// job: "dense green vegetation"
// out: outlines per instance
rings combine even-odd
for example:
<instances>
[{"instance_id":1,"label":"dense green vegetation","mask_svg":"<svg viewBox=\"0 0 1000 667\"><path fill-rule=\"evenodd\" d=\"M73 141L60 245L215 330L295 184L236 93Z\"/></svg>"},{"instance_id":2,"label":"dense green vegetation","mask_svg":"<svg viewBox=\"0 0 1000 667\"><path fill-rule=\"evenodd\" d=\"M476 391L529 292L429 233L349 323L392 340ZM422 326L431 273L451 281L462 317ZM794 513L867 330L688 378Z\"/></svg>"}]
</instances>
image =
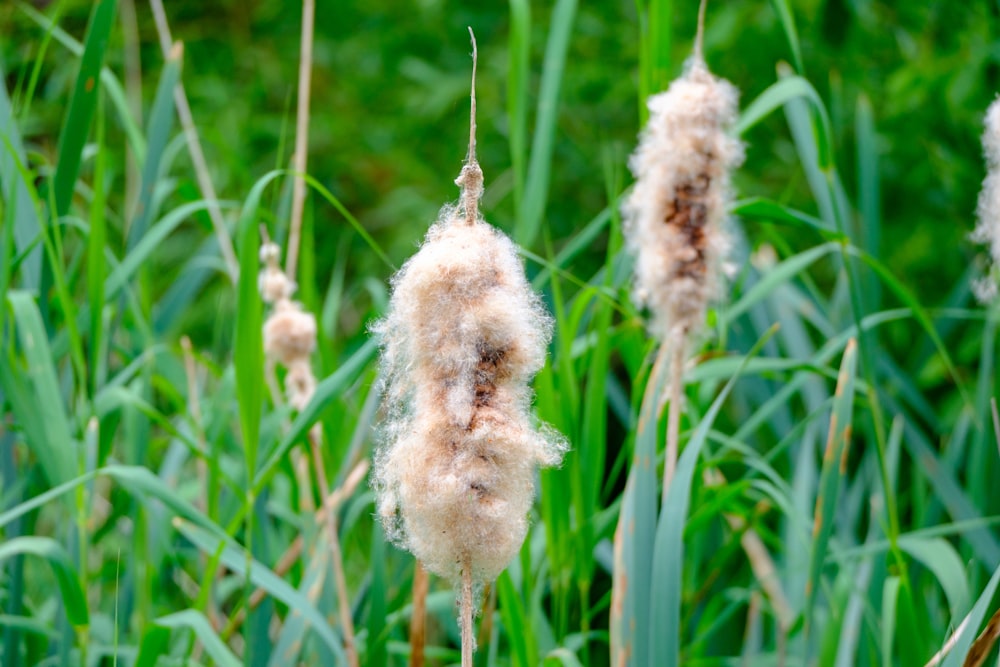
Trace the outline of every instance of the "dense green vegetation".
<instances>
[{"instance_id":1,"label":"dense green vegetation","mask_svg":"<svg viewBox=\"0 0 1000 667\"><path fill-rule=\"evenodd\" d=\"M184 52L165 59L149 4L128 0L11 2L0 4L0 542L0 665L346 664L344 633L353 624L361 665L409 663L414 559L384 542L364 475L378 419L377 351L367 327L386 312L389 278L413 251L442 204L453 200L468 136L469 25L478 35L479 158L487 179L483 214L522 245L527 271L557 321L548 365L535 380L537 417L565 434L572 448L560 469L542 471L528 538L520 555L483 598L477 665L607 665L624 642L633 665L924 665L966 621L942 664L959 665L996 605L1000 560L1000 457L993 429L998 310L975 303L969 285L983 272L984 253L968 241L984 167L981 154L982 113L1000 88L1000 6L983 1L741 0L709 4L704 51L710 68L739 87L747 161L736 174L734 274L687 375L679 473L662 508L654 452L662 465L664 422L642 412L658 347L630 299L631 260L622 250L619 201L632 179L625 165L646 114L644 100L679 74L694 35L697 2L577 3L317 2L307 199L296 296L319 321L316 398L298 414L267 383L260 333L265 313L257 291L259 224L282 245L289 234L301 7L276 0L166 3L167 19ZM228 268L171 94L176 81L184 86L238 266ZM427 598L426 661L445 665L459 662L454 592L433 578ZM339 550L333 550L320 501L335 488ZM319 423L323 475L312 474L308 432ZM619 608L610 599L615 567L632 593ZM347 590L335 584L340 551ZM614 542L624 504L627 528Z\"/></svg>"}]
</instances>

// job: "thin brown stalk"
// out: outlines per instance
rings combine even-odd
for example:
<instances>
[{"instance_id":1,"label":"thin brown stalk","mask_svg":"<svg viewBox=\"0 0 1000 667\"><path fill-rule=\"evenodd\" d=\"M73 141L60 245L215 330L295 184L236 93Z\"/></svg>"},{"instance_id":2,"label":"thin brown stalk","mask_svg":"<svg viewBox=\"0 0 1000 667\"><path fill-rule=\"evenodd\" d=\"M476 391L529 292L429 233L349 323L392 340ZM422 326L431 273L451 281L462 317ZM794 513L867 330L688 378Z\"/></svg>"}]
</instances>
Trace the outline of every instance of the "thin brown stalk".
<instances>
[{"instance_id":1,"label":"thin brown stalk","mask_svg":"<svg viewBox=\"0 0 1000 667\"><path fill-rule=\"evenodd\" d=\"M466 224L473 225L478 218L478 203L483 191L483 174L476 156L476 98L475 85L478 57L477 44L473 30L469 26L469 32L473 51L472 54L473 64L470 88L470 134L467 160L456 182L462 189L461 199L465 215Z\"/></svg>"},{"instance_id":2,"label":"thin brown stalk","mask_svg":"<svg viewBox=\"0 0 1000 667\"><path fill-rule=\"evenodd\" d=\"M742 517L731 513L724 513L723 517L733 532L740 535L740 542L751 568L763 591L769 600L777 618L780 631L787 632L794 620L794 613L777 577L777 569L771 556L759 535ZM715 468L706 468L703 473L703 479L707 487L720 488L727 483L725 477Z\"/></svg>"},{"instance_id":3,"label":"thin brown stalk","mask_svg":"<svg viewBox=\"0 0 1000 667\"><path fill-rule=\"evenodd\" d=\"M409 636L411 650L409 667L423 667L425 658L426 626L426 600L429 590L429 575L420 562L416 560L412 589L412 609Z\"/></svg>"},{"instance_id":4,"label":"thin brown stalk","mask_svg":"<svg viewBox=\"0 0 1000 667\"><path fill-rule=\"evenodd\" d=\"M339 610L344 637L345 653L350 667L358 667L359 663L355 639L355 633L343 564L343 558L339 541L336 511L324 502L323 507L327 515L325 525L330 543ZM318 438L316 430L309 430L309 440L313 458L313 465L321 493L325 496L329 489Z\"/></svg>"},{"instance_id":5,"label":"thin brown stalk","mask_svg":"<svg viewBox=\"0 0 1000 667\"><path fill-rule=\"evenodd\" d=\"M234 284L238 276L238 264L218 201L218 197L211 179L183 84L178 82L175 92L175 102L179 118L185 134L187 147L194 167L199 188L207 202L209 214L230 279ZM173 42L162 0L150 0L161 48L165 56L170 53Z\"/></svg>"},{"instance_id":6,"label":"thin brown stalk","mask_svg":"<svg viewBox=\"0 0 1000 667\"><path fill-rule=\"evenodd\" d=\"M307 166L308 135L314 24L315 6L314 0L303 0L303 11L301 31L296 132L294 163L295 174L293 188L292 206L285 272L290 279L295 280L306 191L304 176Z\"/></svg>"},{"instance_id":7,"label":"thin brown stalk","mask_svg":"<svg viewBox=\"0 0 1000 667\"><path fill-rule=\"evenodd\" d=\"M993 615L984 629L972 644L966 656L963 667L981 667L985 662L996 641L1000 638L1000 608Z\"/></svg>"},{"instance_id":8,"label":"thin brown stalk","mask_svg":"<svg viewBox=\"0 0 1000 667\"><path fill-rule=\"evenodd\" d=\"M315 519L318 524L325 525L331 512L335 514L344 500L351 496L363 480L368 470L369 465L367 460L362 460L347 477L343 485L329 494L324 502L327 509L316 513ZM279 559L272 570L281 578L290 571L300 558L304 544L303 538L300 534L293 541ZM248 608L255 609L267 595L267 590L258 587L250 596ZM239 627L244 620L245 610L241 609L234 623L235 628Z\"/></svg>"},{"instance_id":9,"label":"thin brown stalk","mask_svg":"<svg viewBox=\"0 0 1000 667\"><path fill-rule=\"evenodd\" d=\"M662 497L662 503L666 504L668 490L675 472L678 458L680 417L682 411L683 377L684 370L685 338L684 331L680 331L672 337L672 356L669 371L668 419Z\"/></svg>"},{"instance_id":10,"label":"thin brown stalk","mask_svg":"<svg viewBox=\"0 0 1000 667\"><path fill-rule=\"evenodd\" d=\"M473 623L474 610L473 585L471 565L467 559L462 568L462 594L460 611L462 652L461 667L473 667L474 640Z\"/></svg>"},{"instance_id":11,"label":"thin brown stalk","mask_svg":"<svg viewBox=\"0 0 1000 667\"><path fill-rule=\"evenodd\" d=\"M705 16L707 0L701 0L699 6L696 36L693 50L695 58L699 61L704 61L703 54L703 40Z\"/></svg>"}]
</instances>

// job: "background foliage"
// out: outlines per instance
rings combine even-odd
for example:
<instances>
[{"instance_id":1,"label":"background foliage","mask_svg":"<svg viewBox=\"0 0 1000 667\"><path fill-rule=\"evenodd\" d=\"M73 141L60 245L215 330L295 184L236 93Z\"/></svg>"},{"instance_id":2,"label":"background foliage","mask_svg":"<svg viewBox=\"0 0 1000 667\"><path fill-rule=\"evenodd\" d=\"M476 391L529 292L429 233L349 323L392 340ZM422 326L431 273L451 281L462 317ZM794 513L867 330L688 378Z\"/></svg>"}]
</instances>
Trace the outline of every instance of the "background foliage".
<instances>
[{"instance_id":1,"label":"background foliage","mask_svg":"<svg viewBox=\"0 0 1000 667\"><path fill-rule=\"evenodd\" d=\"M171 31L184 45L183 63L165 64L148 5L121 0L110 18L102 85L76 93L81 61L68 42L84 43L93 2L0 4L0 63L9 104L0 104L2 249L0 485L0 655L5 664L262 664L342 659L328 548L313 511L320 491L299 481L290 454L314 419L323 424L327 475L349 493L339 508L340 536L363 664L403 664L407 657L413 559L386 546L373 524L368 488L348 485L349 474L370 452L377 369L366 326L385 309L388 278L413 250L442 203L453 199L466 141L470 24L479 41L479 154L487 181L485 216L524 243L528 270L558 320L550 365L536 381L538 415L566 434L575 448L560 471L543 473L529 543L486 601L478 659L484 664L608 664L617 620L611 602L613 540L635 452L663 450L655 428L640 429L638 416L655 348L628 298L629 259L621 255L616 201L631 180L625 165L644 115L643 98L678 74L693 40L696 2L588 3L318 2L309 171L315 180L307 208L299 297L322 323L316 374L325 380L313 408L297 416L265 399L259 439L245 436L257 402L249 383L236 378L257 363L233 335L259 327L261 314L225 275L169 94L172 76L183 81L245 275L255 273L257 221L280 240L286 235L291 179L267 173L288 167L293 141L300 9L287 1L167 2ZM681 614L662 626L655 611L635 607L678 645L634 647L633 664L808 664L924 664L972 610L965 648L992 610L1000 562L998 460L987 401L995 393L996 313L975 304L968 293L982 254L967 241L982 175L981 115L1000 87L1000 8L996 3L738 0L709 5L705 50L709 66L741 89L747 162L735 177L740 217L732 294L712 315L713 333L688 376L684 446L700 452L688 508L668 503L639 527L684 535L683 543L639 535L627 570L636 590L669 591ZM429 600L428 659L457 662L453 593L435 581ZM748 528L762 539L787 602L787 618L744 547ZM854 429L831 444L846 449L844 469L823 465L832 412ZM280 558L300 534L305 554L278 576ZM268 591L265 601L237 624L255 587ZM368 232L386 260L346 221L344 209ZM117 105L107 78L119 82L126 110ZM722 473L728 485L708 485L705 470ZM794 70L800 83L771 87Z\"/></svg>"}]
</instances>

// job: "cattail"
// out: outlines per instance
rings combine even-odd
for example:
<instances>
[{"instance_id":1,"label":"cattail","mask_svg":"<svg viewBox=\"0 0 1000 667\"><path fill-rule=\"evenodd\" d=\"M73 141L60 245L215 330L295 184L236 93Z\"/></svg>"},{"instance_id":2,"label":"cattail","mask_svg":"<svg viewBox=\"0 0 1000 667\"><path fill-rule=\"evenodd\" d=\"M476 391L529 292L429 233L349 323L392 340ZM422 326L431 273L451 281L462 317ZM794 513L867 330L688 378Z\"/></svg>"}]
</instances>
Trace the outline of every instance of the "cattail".
<instances>
[{"instance_id":1,"label":"cattail","mask_svg":"<svg viewBox=\"0 0 1000 667\"><path fill-rule=\"evenodd\" d=\"M987 174L979 196L977 210L978 223L972 235L974 241L987 245L991 259L989 275L973 284L976 297L984 304L992 302L996 299L1000 277L1000 97L988 107L984 121L985 129L982 140L987 166Z\"/></svg>"},{"instance_id":2,"label":"cattail","mask_svg":"<svg viewBox=\"0 0 1000 667\"><path fill-rule=\"evenodd\" d=\"M730 172L743 161L743 145L727 132L737 117L738 90L727 81L717 78L708 69L700 52L705 10L703 2L699 11L699 24L694 54L685 66L684 75L672 82L668 90L648 98L650 118L629 164L637 183L623 207L627 245L635 257L635 300L651 310L653 333L673 348L667 450L664 483L664 495L676 461L682 372L686 344L703 326L708 303L719 292L722 269L729 242L724 226L730 194Z\"/></svg>"},{"instance_id":3,"label":"cattail","mask_svg":"<svg viewBox=\"0 0 1000 667\"><path fill-rule=\"evenodd\" d=\"M474 87L469 158L456 182L463 192L458 206L445 206L418 251L393 278L388 315L373 329L381 337L386 417L381 445L376 457L373 485L377 493L378 513L390 539L413 553L429 571L466 588L494 579L519 551L527 531L527 516L533 500L535 467L558 463L564 446L559 439L537 429L531 417L529 380L543 367L553 325L538 296L531 289L513 241L481 219L477 208L483 179L474 150ZM471 631L471 609L462 609L470 614L462 629Z\"/></svg>"}]
</instances>

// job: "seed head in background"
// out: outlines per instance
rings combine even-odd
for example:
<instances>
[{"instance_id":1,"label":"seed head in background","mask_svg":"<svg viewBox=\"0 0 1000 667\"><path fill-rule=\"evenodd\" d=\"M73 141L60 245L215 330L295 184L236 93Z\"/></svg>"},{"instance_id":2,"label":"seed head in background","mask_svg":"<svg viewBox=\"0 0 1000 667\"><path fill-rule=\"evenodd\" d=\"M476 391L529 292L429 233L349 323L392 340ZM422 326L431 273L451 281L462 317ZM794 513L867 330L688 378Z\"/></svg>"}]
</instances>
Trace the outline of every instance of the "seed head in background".
<instances>
[{"instance_id":1,"label":"seed head in background","mask_svg":"<svg viewBox=\"0 0 1000 667\"><path fill-rule=\"evenodd\" d=\"M399 546L412 552L428 570L457 584L468 576L478 584L494 579L518 553L527 532L527 516L533 501L536 466L558 464L564 448L562 439L537 428L530 413L530 380L543 367L553 325L539 298L531 289L513 241L484 221L477 210L483 179L475 154L474 89L469 157L456 182L463 190L458 206L445 206L418 251L392 279L392 293L386 317L373 328L381 339L385 418L374 466L373 485L377 494L378 514L389 537Z\"/></svg>"},{"instance_id":2,"label":"seed head in background","mask_svg":"<svg viewBox=\"0 0 1000 667\"><path fill-rule=\"evenodd\" d=\"M652 314L651 332L662 340L661 357L670 348L670 390L663 492L664 501L676 465L685 350L691 339L701 333L709 301L720 291L722 268L730 243L725 228L728 205L731 199L730 172L744 160L743 143L728 133L738 114L738 90L728 82L711 74L702 55L705 1L701 1L694 52L681 77L672 82L667 91L649 97L650 117L629 164L637 182L622 208L627 246L635 258L634 292L637 304L648 307ZM659 382L654 376L651 387Z\"/></svg>"},{"instance_id":3,"label":"seed head in background","mask_svg":"<svg viewBox=\"0 0 1000 667\"><path fill-rule=\"evenodd\" d=\"M989 275L974 283L974 291L981 303L988 304L996 301L1000 279L1000 97L988 107L984 121L985 128L982 140L987 167L987 175L984 180L978 201L977 212L978 224L971 236L972 240L988 246L990 257Z\"/></svg>"},{"instance_id":4,"label":"seed head in background","mask_svg":"<svg viewBox=\"0 0 1000 667\"><path fill-rule=\"evenodd\" d=\"M726 132L738 115L738 90L728 82L711 75L699 51L686 64L684 75L672 82L668 90L648 98L650 117L629 165L637 181L623 208L627 244L636 259L634 288L637 302L651 309L653 333L664 340L679 330L686 336L701 331L708 302L719 292L722 265L730 244L724 227L730 195L730 172L743 161L743 144Z\"/></svg>"}]
</instances>

